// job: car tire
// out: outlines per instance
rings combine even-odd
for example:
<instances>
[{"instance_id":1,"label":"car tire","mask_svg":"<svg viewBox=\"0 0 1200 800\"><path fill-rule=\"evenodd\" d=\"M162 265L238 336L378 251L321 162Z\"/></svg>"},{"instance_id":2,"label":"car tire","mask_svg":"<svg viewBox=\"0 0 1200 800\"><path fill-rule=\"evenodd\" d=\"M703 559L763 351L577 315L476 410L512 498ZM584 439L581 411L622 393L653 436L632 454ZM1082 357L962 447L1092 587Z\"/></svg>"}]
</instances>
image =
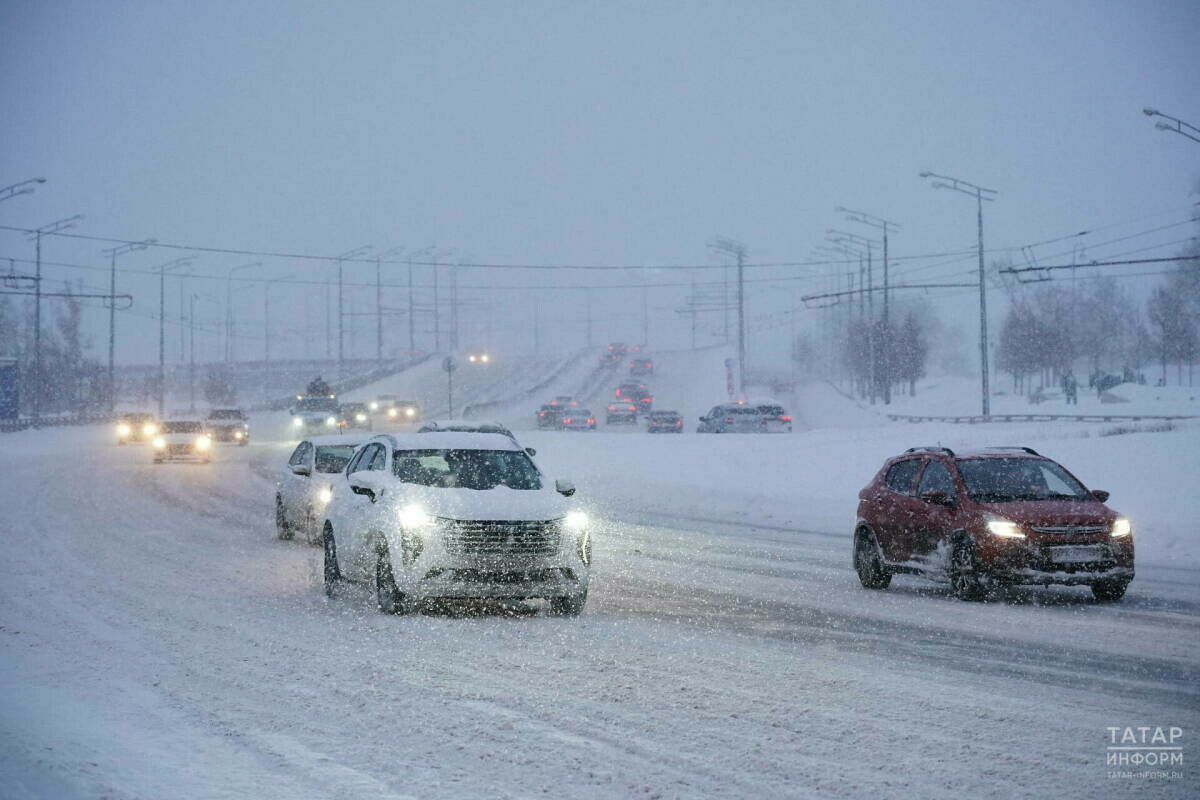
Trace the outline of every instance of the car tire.
<instances>
[{"instance_id":1,"label":"car tire","mask_svg":"<svg viewBox=\"0 0 1200 800\"><path fill-rule=\"evenodd\" d=\"M954 544L951 556L950 577L952 588L955 596L962 601L976 601L984 599L988 593L987 584L978 569L973 545L969 539L962 539Z\"/></svg>"},{"instance_id":2,"label":"car tire","mask_svg":"<svg viewBox=\"0 0 1200 800\"><path fill-rule=\"evenodd\" d=\"M239 446L244 447L248 445L248 439L244 437L239 441Z\"/></svg>"},{"instance_id":3,"label":"car tire","mask_svg":"<svg viewBox=\"0 0 1200 800\"><path fill-rule=\"evenodd\" d=\"M879 590L888 588L892 578L892 573L885 565L877 542L873 533L865 529L860 529L856 534L855 539L853 559L855 569L861 584L865 588Z\"/></svg>"},{"instance_id":4,"label":"car tire","mask_svg":"<svg viewBox=\"0 0 1200 800\"><path fill-rule=\"evenodd\" d=\"M1124 596L1130 581L1117 579L1119 580L1104 580L1091 584L1091 590L1096 601L1101 602L1113 602L1120 601Z\"/></svg>"},{"instance_id":5,"label":"car tire","mask_svg":"<svg viewBox=\"0 0 1200 800\"><path fill-rule=\"evenodd\" d=\"M380 611L385 614L402 615L410 614L415 610L416 605L411 598L400 590L395 579L389 552L385 544L381 544L378 550L375 573L375 589L377 605Z\"/></svg>"},{"instance_id":6,"label":"car tire","mask_svg":"<svg viewBox=\"0 0 1200 800\"><path fill-rule=\"evenodd\" d=\"M277 494L275 500L275 521L277 536L281 540L289 540L293 538L294 534L290 524L287 522L286 515L281 495Z\"/></svg>"},{"instance_id":7,"label":"car tire","mask_svg":"<svg viewBox=\"0 0 1200 800\"><path fill-rule=\"evenodd\" d=\"M337 560L336 544L331 527L327 525L322 536L323 550L323 586L326 597L336 597L341 575Z\"/></svg>"},{"instance_id":8,"label":"car tire","mask_svg":"<svg viewBox=\"0 0 1200 800\"><path fill-rule=\"evenodd\" d=\"M569 596L554 597L549 599L549 609L551 614L555 616L564 616L575 617L581 615L587 600L587 591L585 590L582 594Z\"/></svg>"}]
</instances>

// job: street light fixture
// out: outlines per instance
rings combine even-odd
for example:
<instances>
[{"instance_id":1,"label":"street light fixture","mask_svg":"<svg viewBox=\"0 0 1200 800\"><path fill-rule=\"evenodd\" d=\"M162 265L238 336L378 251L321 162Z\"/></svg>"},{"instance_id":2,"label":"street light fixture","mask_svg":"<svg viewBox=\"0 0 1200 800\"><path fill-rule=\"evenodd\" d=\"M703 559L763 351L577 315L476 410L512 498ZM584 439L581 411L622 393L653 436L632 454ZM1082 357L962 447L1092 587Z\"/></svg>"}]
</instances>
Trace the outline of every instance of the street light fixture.
<instances>
[{"instance_id":1,"label":"street light fixture","mask_svg":"<svg viewBox=\"0 0 1200 800\"><path fill-rule=\"evenodd\" d=\"M984 257L982 204L985 201L994 201L997 192L966 181L928 171L923 171L918 174L923 178L932 179L931 186L936 189L949 189L975 197L977 205L978 249L978 274L980 298L980 351L982 406L982 414L986 419L990 415L987 314Z\"/></svg>"},{"instance_id":2,"label":"street light fixture","mask_svg":"<svg viewBox=\"0 0 1200 800\"><path fill-rule=\"evenodd\" d=\"M883 257L883 331L890 331L889 322L890 291L889 274L889 232L899 229L897 224L877 216L839 206L834 210L846 214L848 221L864 224L882 231ZM883 391L883 400L885 405L890 405L891 397L891 375L889 349L885 347L883 353L884 380Z\"/></svg>"},{"instance_id":3,"label":"street light fixture","mask_svg":"<svg viewBox=\"0 0 1200 800\"><path fill-rule=\"evenodd\" d=\"M747 248L743 243L719 236L713 238L707 245L716 251L736 256L737 262L737 309L738 331L738 358L739 396L744 397L745 391L746 331L745 324L744 279L744 265Z\"/></svg>"},{"instance_id":4,"label":"street light fixture","mask_svg":"<svg viewBox=\"0 0 1200 800\"><path fill-rule=\"evenodd\" d=\"M1149 117L1160 117L1171 122L1160 121L1155 124L1156 129L1166 131L1172 131L1200 143L1200 128L1161 112L1154 108L1146 107L1142 112Z\"/></svg>"},{"instance_id":5,"label":"street light fixture","mask_svg":"<svg viewBox=\"0 0 1200 800\"><path fill-rule=\"evenodd\" d=\"M158 416L160 420L164 418L165 408L165 273L191 264L195 260L191 255L175 259L152 269L158 271L160 279L159 337L159 359L157 392L158 396Z\"/></svg>"},{"instance_id":6,"label":"street light fixture","mask_svg":"<svg viewBox=\"0 0 1200 800\"><path fill-rule=\"evenodd\" d=\"M42 184L46 182L46 178L42 177L36 177L7 186L0 189L0 201L11 199L19 195L30 194L34 192L34 187L30 184Z\"/></svg>"}]
</instances>

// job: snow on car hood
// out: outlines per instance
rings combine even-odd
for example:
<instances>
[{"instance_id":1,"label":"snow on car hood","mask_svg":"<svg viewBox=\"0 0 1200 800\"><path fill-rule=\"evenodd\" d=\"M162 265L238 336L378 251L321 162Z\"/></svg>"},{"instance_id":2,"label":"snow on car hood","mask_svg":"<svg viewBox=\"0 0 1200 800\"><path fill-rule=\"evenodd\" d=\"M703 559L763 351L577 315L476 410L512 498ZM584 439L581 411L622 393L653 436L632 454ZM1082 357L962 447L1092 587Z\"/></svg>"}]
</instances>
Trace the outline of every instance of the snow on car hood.
<instances>
[{"instance_id":1,"label":"snow on car hood","mask_svg":"<svg viewBox=\"0 0 1200 800\"><path fill-rule=\"evenodd\" d=\"M1051 500L1043 501L1024 501L981 503L980 507L1022 525L1031 526L1059 526L1108 525L1117 515L1105 505L1097 501Z\"/></svg>"},{"instance_id":2,"label":"snow on car hood","mask_svg":"<svg viewBox=\"0 0 1200 800\"><path fill-rule=\"evenodd\" d=\"M567 502L551 485L539 490L515 490L502 486L488 490L479 490L456 488L433 488L400 483L389 486L393 503L399 506L417 504L432 516L463 520L546 520L563 517L567 511Z\"/></svg>"}]
</instances>

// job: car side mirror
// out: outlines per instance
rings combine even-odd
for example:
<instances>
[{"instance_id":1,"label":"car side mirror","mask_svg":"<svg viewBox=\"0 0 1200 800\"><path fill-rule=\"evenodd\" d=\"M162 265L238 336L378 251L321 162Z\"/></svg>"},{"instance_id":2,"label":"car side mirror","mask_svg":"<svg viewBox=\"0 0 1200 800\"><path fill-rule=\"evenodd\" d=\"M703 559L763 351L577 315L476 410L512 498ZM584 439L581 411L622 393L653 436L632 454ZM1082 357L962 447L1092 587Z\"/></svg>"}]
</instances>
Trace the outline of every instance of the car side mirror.
<instances>
[{"instance_id":1,"label":"car side mirror","mask_svg":"<svg viewBox=\"0 0 1200 800\"><path fill-rule=\"evenodd\" d=\"M1100 502L1107 502L1110 496L1110 492L1103 490L1092 490L1091 493L1094 498Z\"/></svg>"},{"instance_id":2,"label":"car side mirror","mask_svg":"<svg viewBox=\"0 0 1200 800\"><path fill-rule=\"evenodd\" d=\"M950 506L954 504L944 490L929 490L922 493L920 497L924 501L931 504L946 506Z\"/></svg>"},{"instance_id":3,"label":"car side mirror","mask_svg":"<svg viewBox=\"0 0 1200 800\"><path fill-rule=\"evenodd\" d=\"M575 494L576 489L572 481L560 479L556 481L555 487L558 492L564 496L569 497Z\"/></svg>"},{"instance_id":4,"label":"car side mirror","mask_svg":"<svg viewBox=\"0 0 1200 800\"><path fill-rule=\"evenodd\" d=\"M359 471L348 476L348 482L352 491L357 494L368 496L373 503L384 492L378 484L374 475L367 471Z\"/></svg>"},{"instance_id":5,"label":"car side mirror","mask_svg":"<svg viewBox=\"0 0 1200 800\"><path fill-rule=\"evenodd\" d=\"M294 474L304 476L311 476L311 468L305 464L294 464L289 467Z\"/></svg>"},{"instance_id":6,"label":"car side mirror","mask_svg":"<svg viewBox=\"0 0 1200 800\"><path fill-rule=\"evenodd\" d=\"M525 452L531 457L536 456L536 449L531 447L526 447Z\"/></svg>"},{"instance_id":7,"label":"car side mirror","mask_svg":"<svg viewBox=\"0 0 1200 800\"><path fill-rule=\"evenodd\" d=\"M707 420L708 418L704 416L700 416L699 419L700 422L707 422Z\"/></svg>"}]
</instances>

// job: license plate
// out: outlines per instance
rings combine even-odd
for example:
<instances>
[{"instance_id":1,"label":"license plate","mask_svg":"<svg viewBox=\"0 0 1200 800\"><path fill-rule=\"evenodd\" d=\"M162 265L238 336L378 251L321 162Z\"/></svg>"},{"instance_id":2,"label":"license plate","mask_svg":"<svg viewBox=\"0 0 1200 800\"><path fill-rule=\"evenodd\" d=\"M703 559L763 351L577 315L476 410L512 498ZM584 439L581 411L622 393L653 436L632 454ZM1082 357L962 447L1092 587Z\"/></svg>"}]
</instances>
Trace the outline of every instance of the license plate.
<instances>
[{"instance_id":1,"label":"license plate","mask_svg":"<svg viewBox=\"0 0 1200 800\"><path fill-rule=\"evenodd\" d=\"M1050 560L1055 563L1078 563L1100 561L1105 560L1108 556L1107 548L1102 545L1092 545L1088 546L1067 546L1050 548Z\"/></svg>"}]
</instances>

